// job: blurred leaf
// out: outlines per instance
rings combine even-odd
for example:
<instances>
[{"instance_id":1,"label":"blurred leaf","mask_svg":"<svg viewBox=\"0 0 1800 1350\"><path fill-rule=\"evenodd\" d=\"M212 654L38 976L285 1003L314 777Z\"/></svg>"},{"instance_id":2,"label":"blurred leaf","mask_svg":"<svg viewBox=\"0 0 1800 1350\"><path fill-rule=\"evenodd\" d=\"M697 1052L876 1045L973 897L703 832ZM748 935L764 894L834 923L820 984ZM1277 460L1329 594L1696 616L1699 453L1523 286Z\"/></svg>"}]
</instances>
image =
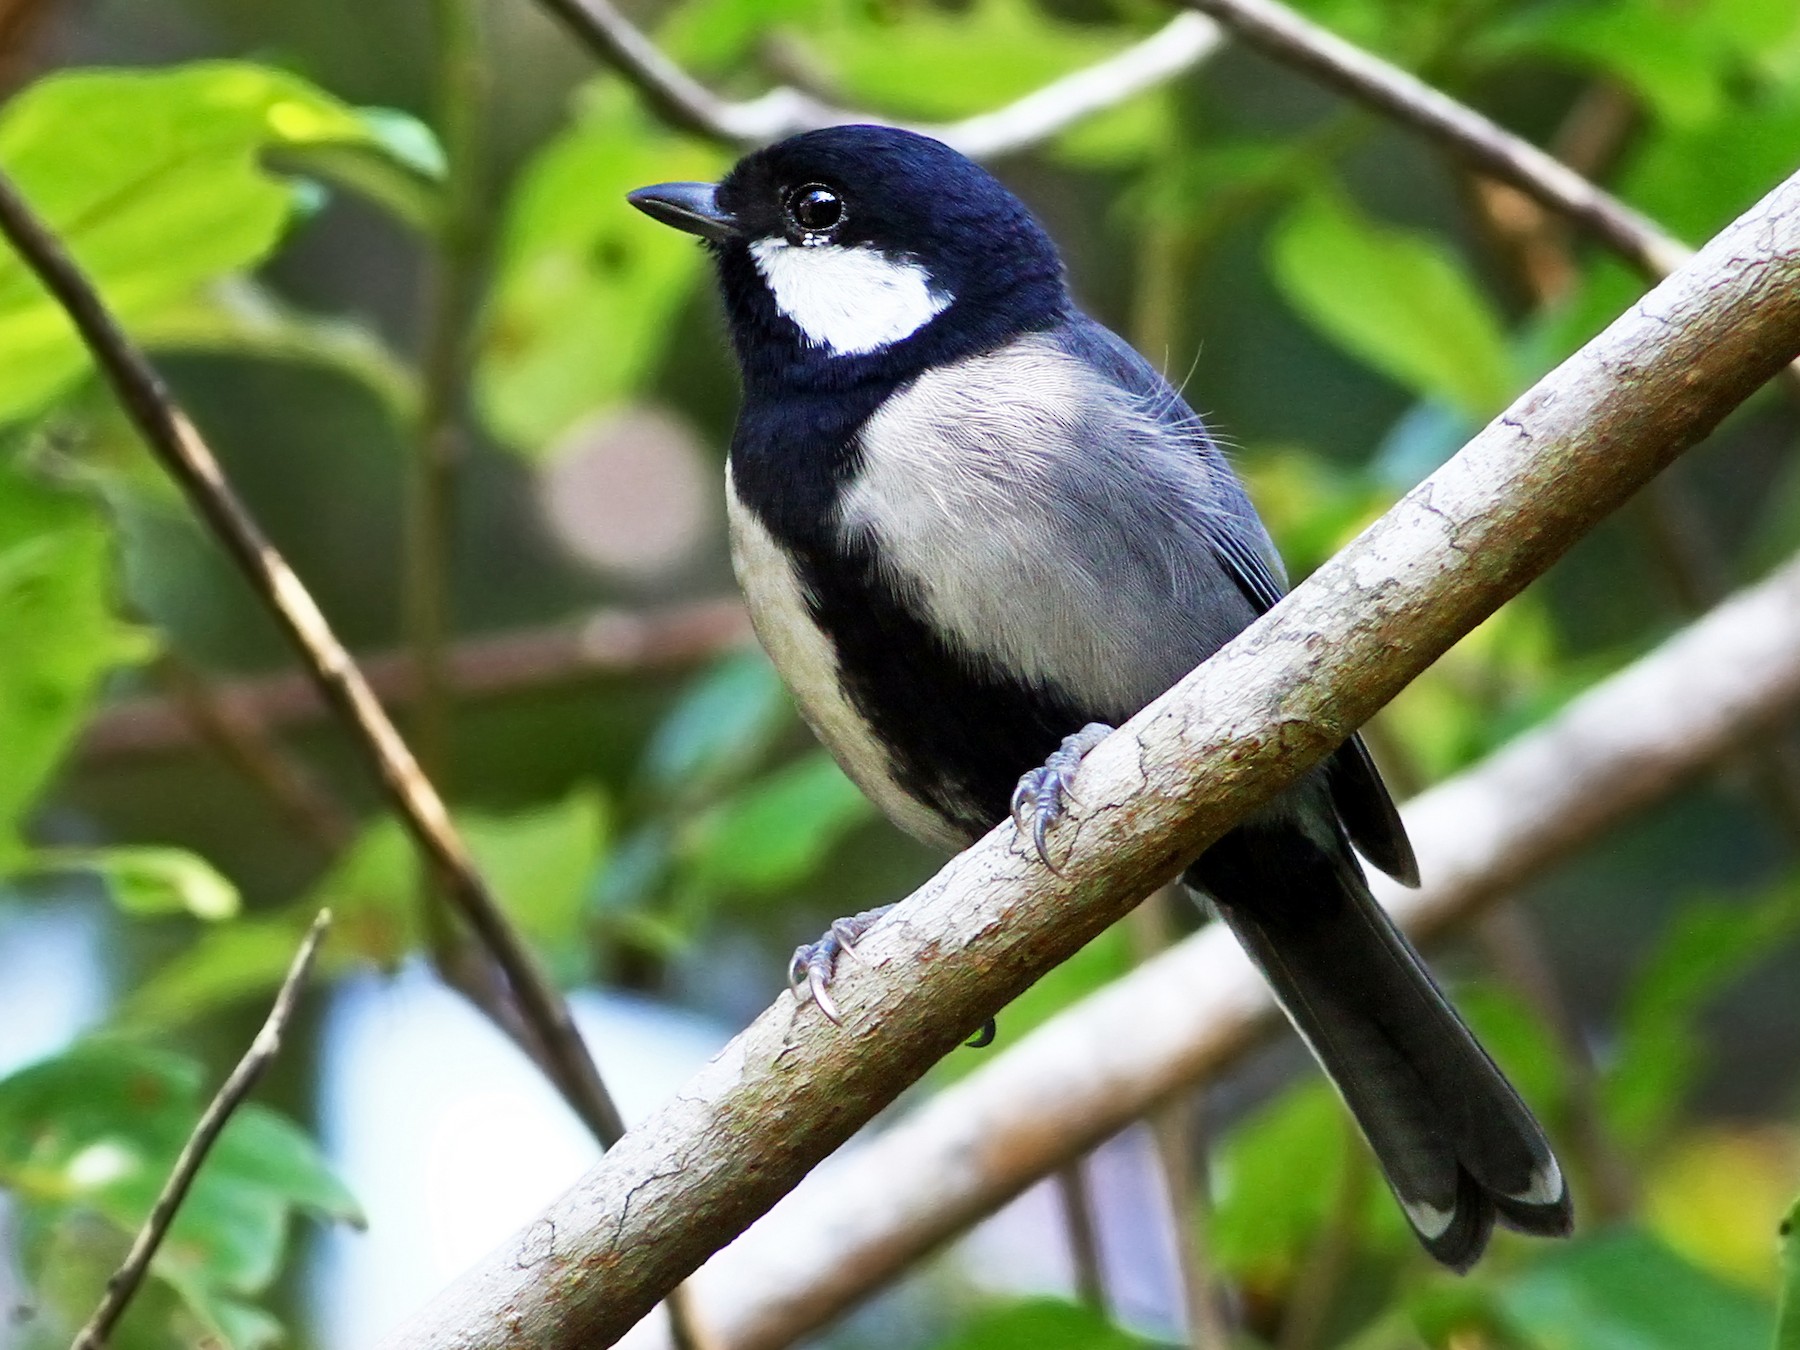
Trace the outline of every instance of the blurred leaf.
<instances>
[{"instance_id":1,"label":"blurred leaf","mask_svg":"<svg viewBox=\"0 0 1800 1350\"><path fill-rule=\"evenodd\" d=\"M1785 1213L1778 1230L1781 1273L1781 1289L1777 1321L1776 1350L1800 1350L1800 1198Z\"/></svg>"},{"instance_id":2,"label":"blurred leaf","mask_svg":"<svg viewBox=\"0 0 1800 1350\"><path fill-rule=\"evenodd\" d=\"M1618 1047L1602 1088L1610 1124L1623 1140L1641 1147L1663 1129L1685 1095L1704 1053L1694 1021L1702 1008L1726 984L1800 927L1800 887L1789 881L1752 904L1709 898L1691 903L1673 918L1654 953L1644 962L1626 997L1619 1020Z\"/></svg>"},{"instance_id":3,"label":"blurred leaf","mask_svg":"<svg viewBox=\"0 0 1800 1350\"><path fill-rule=\"evenodd\" d=\"M1442 398L1473 417L1484 420L1508 401L1515 380L1503 324L1453 253L1430 235L1374 223L1335 190L1319 190L1302 200L1273 235L1269 261L1275 281L1290 304L1324 334L1362 360L1422 396Z\"/></svg>"},{"instance_id":4,"label":"blurred leaf","mask_svg":"<svg viewBox=\"0 0 1800 1350\"><path fill-rule=\"evenodd\" d=\"M1206 1240L1220 1269L1254 1287L1281 1284L1295 1271L1343 1187L1350 1131L1341 1104L1323 1081L1313 1077L1289 1089L1266 1106L1239 1122L1215 1152L1214 1173L1217 1190Z\"/></svg>"},{"instance_id":5,"label":"blurred leaf","mask_svg":"<svg viewBox=\"0 0 1800 1350\"><path fill-rule=\"evenodd\" d=\"M1346 469L1297 446L1265 447L1239 458L1237 466L1294 579L1306 576L1392 505L1391 495L1363 475Z\"/></svg>"},{"instance_id":6,"label":"blurred leaf","mask_svg":"<svg viewBox=\"0 0 1800 1350\"><path fill-rule=\"evenodd\" d=\"M311 915L300 905L287 914L237 921L207 930L126 997L119 1011L119 1021L136 1029L153 1029L185 1021L247 998L269 992L279 985L309 924ZM320 967L329 970L339 945L335 940L321 952Z\"/></svg>"},{"instance_id":7,"label":"blurred leaf","mask_svg":"<svg viewBox=\"0 0 1800 1350\"><path fill-rule=\"evenodd\" d=\"M1520 992L1496 982L1484 981L1457 986L1454 1001L1482 1045L1540 1119L1558 1119L1562 1116L1567 1086L1566 1057L1554 1031Z\"/></svg>"},{"instance_id":8,"label":"blurred leaf","mask_svg":"<svg viewBox=\"0 0 1800 1350\"><path fill-rule=\"evenodd\" d=\"M812 753L760 779L728 799L699 823L688 844L688 876L707 892L733 891L764 894L790 887L807 877L823 862L830 849L851 829L872 817L873 807L823 751Z\"/></svg>"},{"instance_id":9,"label":"blurred leaf","mask_svg":"<svg viewBox=\"0 0 1800 1350\"><path fill-rule=\"evenodd\" d=\"M1721 1278L1762 1293L1773 1292L1779 1282L1776 1256L1768 1241L1781 1220L1785 1198L1800 1181L1800 1148L1792 1134L1771 1128L1709 1126L1685 1131L1659 1154L1645 1181L1644 1211L1646 1224L1677 1253Z\"/></svg>"},{"instance_id":10,"label":"blurred leaf","mask_svg":"<svg viewBox=\"0 0 1800 1350\"><path fill-rule=\"evenodd\" d=\"M379 145L378 133L352 109L293 76L248 63L212 62L159 71L76 71L47 76L13 99L0 116L0 162L50 228L58 234L128 328L209 279L256 261L273 249L295 204L294 188L263 169L257 157L265 149L324 144ZM14 254L0 255L0 421L29 413L66 387L88 369L88 356L66 319Z\"/></svg>"},{"instance_id":11,"label":"blurred leaf","mask_svg":"<svg viewBox=\"0 0 1800 1350\"><path fill-rule=\"evenodd\" d=\"M0 665L0 872L15 867L23 860L16 834L94 704L103 674L116 665L143 659L150 652L147 640L114 616L113 561L107 531L94 502L83 496L51 488L28 477L15 465L0 465L0 651L14 654Z\"/></svg>"},{"instance_id":12,"label":"blurred leaf","mask_svg":"<svg viewBox=\"0 0 1800 1350\"><path fill-rule=\"evenodd\" d=\"M647 220L624 200L626 191L659 181L716 177L722 163L717 152L662 132L616 90L595 99L576 124L543 147L526 166L508 204L488 325L478 355L477 392L483 416L499 437L518 450L539 454L580 417L625 398L654 371L667 349L678 316L705 271L706 255L697 240Z\"/></svg>"},{"instance_id":13,"label":"blurred leaf","mask_svg":"<svg viewBox=\"0 0 1800 1350\"><path fill-rule=\"evenodd\" d=\"M1769 1313L1760 1302L1684 1261L1640 1229L1619 1229L1547 1249L1530 1269L1501 1287L1498 1298L1512 1320L1543 1350L1767 1350Z\"/></svg>"},{"instance_id":14,"label":"blurred leaf","mask_svg":"<svg viewBox=\"0 0 1800 1350\"><path fill-rule=\"evenodd\" d=\"M177 848L142 846L118 846L102 849L39 855L93 869L101 877L115 903L125 912L142 918L181 913L212 922L234 917L241 907L237 888L206 860L189 851Z\"/></svg>"},{"instance_id":15,"label":"blurred leaf","mask_svg":"<svg viewBox=\"0 0 1800 1350\"><path fill-rule=\"evenodd\" d=\"M0 1183L11 1189L36 1228L49 1233L81 1213L103 1214L121 1233L133 1233L146 1217L203 1106L199 1065L168 1052L118 1041L93 1041L0 1080ZM360 1210L312 1141L286 1118L251 1102L235 1112L199 1173L151 1270L180 1294L192 1314L234 1346L265 1344L272 1320L240 1299L264 1292L280 1271L291 1213L304 1210L321 1217L361 1223Z\"/></svg>"},{"instance_id":16,"label":"blurred leaf","mask_svg":"<svg viewBox=\"0 0 1800 1350\"><path fill-rule=\"evenodd\" d=\"M1139 1350L1152 1344L1121 1329L1090 1308L1051 1298L1036 1298L985 1308L975 1314L964 1328L939 1344L938 1350Z\"/></svg>"},{"instance_id":17,"label":"blurred leaf","mask_svg":"<svg viewBox=\"0 0 1800 1350\"><path fill-rule=\"evenodd\" d=\"M1633 153L1623 177L1623 192L1631 202L1678 236L1699 243L1741 213L1792 172L1800 136L1800 86L1774 90L1723 109L1705 121L1663 129L1645 138Z\"/></svg>"},{"instance_id":18,"label":"blurred leaf","mask_svg":"<svg viewBox=\"0 0 1800 1350\"><path fill-rule=\"evenodd\" d=\"M788 723L789 702L782 683L767 658L758 650L729 654L689 684L678 703L657 727L644 751L641 771L648 785L661 796L670 797L711 790L748 768Z\"/></svg>"}]
</instances>

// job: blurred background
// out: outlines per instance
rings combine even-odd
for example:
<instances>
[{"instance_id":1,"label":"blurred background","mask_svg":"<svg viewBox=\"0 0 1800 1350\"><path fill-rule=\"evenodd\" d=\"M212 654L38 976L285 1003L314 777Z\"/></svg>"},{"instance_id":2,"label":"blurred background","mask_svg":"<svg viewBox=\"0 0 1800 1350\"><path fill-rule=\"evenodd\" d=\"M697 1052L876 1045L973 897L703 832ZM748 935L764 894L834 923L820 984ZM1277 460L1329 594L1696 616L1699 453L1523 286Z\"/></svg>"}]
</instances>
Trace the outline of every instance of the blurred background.
<instances>
[{"instance_id":1,"label":"blurred background","mask_svg":"<svg viewBox=\"0 0 1800 1350\"><path fill-rule=\"evenodd\" d=\"M529 0L7 0L0 4L0 163L87 265L406 728L505 902L575 1005L628 1116L648 1111L780 991L789 952L836 917L902 896L940 863L877 818L801 727L736 609L723 537L720 482L736 387L703 254L625 207L628 187L721 173L733 153L670 128ZM133 436L51 309L10 255L0 260L0 1286L0 1346L64 1345L92 1306L204 1098L249 1041L312 913L329 903L339 918L292 1040L114 1341L121 1346L365 1346L563 1190L596 1150L513 1046L453 987L465 952L354 747L311 696L275 626ZM818 1339L843 1350L1186 1344L1181 1261L1190 1260L1243 1346L1729 1348L1768 1345L1778 1278L1774 1226L1800 1184L1800 746L1791 723L1581 850L1433 954L1480 1032L1548 1122L1580 1186L1581 1237L1553 1248L1505 1239L1468 1280L1436 1271L1412 1243L1329 1092L1293 1045L1273 1046L1180 1105L1185 1172L1139 1128L931 1262ZM1081 302L1168 372L1227 443L1297 577L1307 573L1645 288L1638 276L1516 195L1282 66L1226 40L1170 79L992 164L1060 241ZM1699 243L1800 165L1800 10L1786 0L1314 0L1301 8L1557 153L1690 243ZM1398 796L1456 774L1800 548L1800 407L1772 386L1408 690L1369 731ZM1144 0L684 0L629 9L675 59L730 98L784 85L914 122L981 113L1151 36L1170 16ZM1157 902L1000 1018L1000 1047L1197 924L1197 915ZM962 1050L920 1094L983 1062Z\"/></svg>"}]
</instances>

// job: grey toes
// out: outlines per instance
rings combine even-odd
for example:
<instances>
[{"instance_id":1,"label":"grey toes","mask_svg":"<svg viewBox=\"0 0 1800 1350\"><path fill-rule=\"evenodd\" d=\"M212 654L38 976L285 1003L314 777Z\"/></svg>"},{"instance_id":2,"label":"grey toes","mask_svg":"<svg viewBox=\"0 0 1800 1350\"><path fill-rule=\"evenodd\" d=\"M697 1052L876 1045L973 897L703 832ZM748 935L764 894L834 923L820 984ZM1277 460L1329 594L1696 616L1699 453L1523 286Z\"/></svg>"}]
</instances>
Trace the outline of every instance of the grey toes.
<instances>
[{"instance_id":1,"label":"grey toes","mask_svg":"<svg viewBox=\"0 0 1800 1350\"><path fill-rule=\"evenodd\" d=\"M816 1002L824 1016L834 1024L842 1025L842 1016L830 991L836 976L840 958L847 957L853 963L862 964L855 945L877 921L891 909L890 904L835 921L825 935L816 941L797 948L791 957L788 972L789 987L798 1003Z\"/></svg>"},{"instance_id":2,"label":"grey toes","mask_svg":"<svg viewBox=\"0 0 1800 1350\"><path fill-rule=\"evenodd\" d=\"M1010 802L1013 821L1021 834L1029 833L1040 861L1054 872L1047 845L1048 830L1061 819L1069 803L1079 803L1072 790L1072 782L1085 755L1112 731L1111 726L1091 722L1080 731L1064 739L1060 747L1050 755L1043 766L1026 773L1020 780Z\"/></svg>"}]
</instances>

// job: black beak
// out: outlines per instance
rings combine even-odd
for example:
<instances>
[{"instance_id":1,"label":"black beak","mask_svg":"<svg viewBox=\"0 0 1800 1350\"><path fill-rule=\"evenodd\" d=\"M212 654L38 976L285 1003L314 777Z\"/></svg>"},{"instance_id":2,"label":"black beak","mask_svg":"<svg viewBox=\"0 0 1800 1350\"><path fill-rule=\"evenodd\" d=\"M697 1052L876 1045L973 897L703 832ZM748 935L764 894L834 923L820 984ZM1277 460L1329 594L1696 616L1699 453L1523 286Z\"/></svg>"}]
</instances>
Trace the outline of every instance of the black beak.
<instances>
[{"instance_id":1,"label":"black beak","mask_svg":"<svg viewBox=\"0 0 1800 1350\"><path fill-rule=\"evenodd\" d=\"M675 182L639 188L627 194L628 202L654 219L677 229L717 242L723 242L741 237L742 232L735 217L720 208L717 202L715 183Z\"/></svg>"}]
</instances>

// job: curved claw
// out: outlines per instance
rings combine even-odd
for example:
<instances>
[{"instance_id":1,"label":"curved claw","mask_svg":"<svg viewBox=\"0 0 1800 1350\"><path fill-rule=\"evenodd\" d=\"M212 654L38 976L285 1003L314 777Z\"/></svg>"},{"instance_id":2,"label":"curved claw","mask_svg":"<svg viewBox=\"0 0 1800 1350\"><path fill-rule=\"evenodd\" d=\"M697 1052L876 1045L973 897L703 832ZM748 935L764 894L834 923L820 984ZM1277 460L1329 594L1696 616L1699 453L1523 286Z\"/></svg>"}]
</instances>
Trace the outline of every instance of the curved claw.
<instances>
[{"instance_id":1,"label":"curved claw","mask_svg":"<svg viewBox=\"0 0 1800 1350\"><path fill-rule=\"evenodd\" d=\"M997 1037L997 1024L995 1019L989 1018L983 1025L969 1040L964 1043L966 1048L982 1049L992 1044Z\"/></svg>"}]
</instances>

